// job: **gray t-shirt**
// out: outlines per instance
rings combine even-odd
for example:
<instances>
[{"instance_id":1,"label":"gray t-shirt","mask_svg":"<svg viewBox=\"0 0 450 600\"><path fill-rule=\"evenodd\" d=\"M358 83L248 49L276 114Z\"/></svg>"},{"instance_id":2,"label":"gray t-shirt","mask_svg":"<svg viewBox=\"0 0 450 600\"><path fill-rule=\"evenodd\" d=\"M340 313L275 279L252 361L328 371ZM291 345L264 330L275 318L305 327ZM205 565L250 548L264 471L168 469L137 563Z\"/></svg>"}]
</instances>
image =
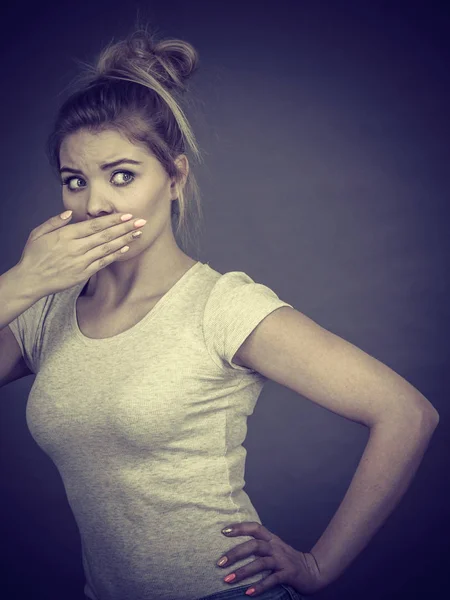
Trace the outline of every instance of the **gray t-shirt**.
<instances>
[{"instance_id":1,"label":"gray t-shirt","mask_svg":"<svg viewBox=\"0 0 450 600\"><path fill-rule=\"evenodd\" d=\"M199 260L181 277L138 324L119 334L105 339L91 339L80 333L74 305L86 282L42 298L10 324L26 362L36 376L27 403L26 418L32 437L58 468L80 533L86 595L94 600L190 600L233 588L222 580L225 575L257 558L254 554L225 569L215 563L229 549L254 537L246 536L227 538L220 530L231 522L261 521L247 494L243 491L246 450L242 445L247 433L247 415L251 415L267 378L254 370L231 363L235 353L254 328L271 312L286 305L271 289L238 270L222 274ZM239 586L256 582L272 572L265 570L240 582Z\"/></svg>"}]
</instances>

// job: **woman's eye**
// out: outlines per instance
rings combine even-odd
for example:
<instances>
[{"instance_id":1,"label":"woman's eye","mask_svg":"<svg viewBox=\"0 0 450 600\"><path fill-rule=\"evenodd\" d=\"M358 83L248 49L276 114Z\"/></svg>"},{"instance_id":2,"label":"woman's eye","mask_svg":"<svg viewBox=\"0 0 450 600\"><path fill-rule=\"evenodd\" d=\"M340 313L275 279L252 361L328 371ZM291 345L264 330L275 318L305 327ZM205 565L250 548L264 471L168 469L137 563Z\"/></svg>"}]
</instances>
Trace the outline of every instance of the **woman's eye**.
<instances>
[{"instance_id":1,"label":"woman's eye","mask_svg":"<svg viewBox=\"0 0 450 600\"><path fill-rule=\"evenodd\" d=\"M130 182L134 177L133 173L132 173L128 171L119 171L114 174L113 177L116 175L120 175L131 176L132 179L130 180L129 178L124 180L124 182L120 183L120 179L118 184L116 185L124 185Z\"/></svg>"},{"instance_id":2,"label":"woman's eye","mask_svg":"<svg viewBox=\"0 0 450 600\"><path fill-rule=\"evenodd\" d=\"M114 173L112 177L113 179L117 175L125 175L125 180L123 177L121 182L119 177L118 183L116 179L115 186L123 186L129 184L134 178L134 174L129 171L119 171ZM62 182L62 186L66 185L70 191L74 191L80 189L85 186L71 186L71 181L85 181L80 177L72 177L65 178ZM131 175L131 180L130 178Z\"/></svg>"}]
</instances>

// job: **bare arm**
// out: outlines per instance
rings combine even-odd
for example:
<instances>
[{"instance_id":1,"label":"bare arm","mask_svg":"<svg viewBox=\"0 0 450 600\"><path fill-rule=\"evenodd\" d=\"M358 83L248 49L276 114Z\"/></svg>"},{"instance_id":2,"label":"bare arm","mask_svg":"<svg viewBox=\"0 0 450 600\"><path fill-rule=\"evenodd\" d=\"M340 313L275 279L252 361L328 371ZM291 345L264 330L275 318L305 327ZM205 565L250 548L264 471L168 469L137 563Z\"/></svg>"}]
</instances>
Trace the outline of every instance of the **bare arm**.
<instances>
[{"instance_id":1,"label":"bare arm","mask_svg":"<svg viewBox=\"0 0 450 600\"><path fill-rule=\"evenodd\" d=\"M24 312L37 301L39 297L28 282L27 278L23 277L20 266L16 265L0 276L0 330L7 326L18 316Z\"/></svg>"},{"instance_id":2,"label":"bare arm","mask_svg":"<svg viewBox=\"0 0 450 600\"><path fill-rule=\"evenodd\" d=\"M407 381L389 367L352 344L320 326L305 315L289 307L281 307L269 314L249 335L236 354L241 362L336 414L364 425L370 429L370 437L346 495L325 531L309 553L317 562L318 578L322 588L337 578L362 550L400 501L418 468L439 419L438 413L430 401Z\"/></svg>"},{"instance_id":3,"label":"bare arm","mask_svg":"<svg viewBox=\"0 0 450 600\"><path fill-rule=\"evenodd\" d=\"M409 486L420 464L439 419L432 411L424 410L421 419L406 412L403 418L397 417L390 421L381 421L370 428L370 437L353 478L341 504L325 530L310 552L316 559L321 581L325 587L339 576L365 547L398 504Z\"/></svg>"}]
</instances>

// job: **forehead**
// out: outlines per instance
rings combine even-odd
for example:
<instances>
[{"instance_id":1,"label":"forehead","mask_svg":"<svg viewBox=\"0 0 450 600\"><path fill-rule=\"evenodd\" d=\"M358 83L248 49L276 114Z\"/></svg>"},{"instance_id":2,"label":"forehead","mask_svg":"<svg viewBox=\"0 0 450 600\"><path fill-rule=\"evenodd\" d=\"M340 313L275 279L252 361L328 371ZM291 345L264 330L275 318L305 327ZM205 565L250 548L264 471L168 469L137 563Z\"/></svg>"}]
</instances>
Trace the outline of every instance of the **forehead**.
<instances>
[{"instance_id":1,"label":"forehead","mask_svg":"<svg viewBox=\"0 0 450 600\"><path fill-rule=\"evenodd\" d=\"M132 158L151 160L152 156L143 144L135 144L131 142L123 135L117 131L111 130L107 130L96 133L85 130L80 130L66 136L63 141L60 148L60 157L61 165L63 162L84 161L88 161L105 162L125 156Z\"/></svg>"}]
</instances>

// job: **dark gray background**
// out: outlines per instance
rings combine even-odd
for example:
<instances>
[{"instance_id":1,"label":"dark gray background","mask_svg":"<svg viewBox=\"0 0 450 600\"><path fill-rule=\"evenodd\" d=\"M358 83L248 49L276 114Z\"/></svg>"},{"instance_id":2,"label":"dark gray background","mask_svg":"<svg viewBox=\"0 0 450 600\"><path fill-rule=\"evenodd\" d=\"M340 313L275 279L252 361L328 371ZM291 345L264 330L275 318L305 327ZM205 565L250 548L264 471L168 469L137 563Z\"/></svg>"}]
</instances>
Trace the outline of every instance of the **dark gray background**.
<instances>
[{"instance_id":1,"label":"dark gray background","mask_svg":"<svg viewBox=\"0 0 450 600\"><path fill-rule=\"evenodd\" d=\"M186 39L199 50L201 65L193 83L198 110L188 112L206 162L195 171L203 194L205 223L199 259L222 272L238 270L267 285L295 308L391 367L424 394L440 413L440 423L412 485L386 523L341 578L314 596L318 599L441 598L449 584L449 496L448 393L450 380L449 337L449 136L450 130L449 19L444 2L274 2L76 1L4 6L1 47L1 162L2 170L0 267L2 274L17 263L31 229L62 211L61 190L51 174L44 152L45 139L65 88L79 72L73 58L90 62L111 37L118 39L132 28L137 10L166 36ZM248 423L246 489L266 526L298 550L309 551L322 533L343 498L368 439L369 429L326 410L269 380ZM25 405L34 378L28 377L3 388L0 397L0 533L2 598L75 600L83 597L83 577L78 533L57 469L32 439L25 422Z\"/></svg>"}]
</instances>

